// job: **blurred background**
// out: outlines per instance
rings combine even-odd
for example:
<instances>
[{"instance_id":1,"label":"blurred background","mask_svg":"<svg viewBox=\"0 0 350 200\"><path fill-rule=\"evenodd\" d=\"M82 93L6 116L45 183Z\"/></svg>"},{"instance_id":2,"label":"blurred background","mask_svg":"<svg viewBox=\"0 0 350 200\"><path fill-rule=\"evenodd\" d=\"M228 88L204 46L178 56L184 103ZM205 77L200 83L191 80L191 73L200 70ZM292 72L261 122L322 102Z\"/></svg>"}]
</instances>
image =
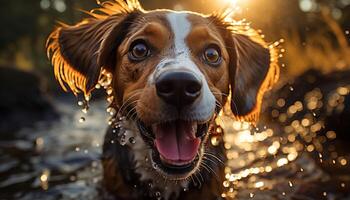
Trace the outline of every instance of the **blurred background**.
<instances>
[{"instance_id":1,"label":"blurred background","mask_svg":"<svg viewBox=\"0 0 350 200\"><path fill-rule=\"evenodd\" d=\"M94 198L102 190L97 187L85 188L86 185L98 183L101 179L99 158L102 140L107 118L104 102L98 101L87 115L81 112L76 100L73 96L62 91L54 79L53 70L46 56L45 45L46 39L59 20L72 25L87 15L79 10L90 10L98 6L94 0L2 0L0 8L0 150L0 199L59 199ZM299 90L291 84L309 80L310 75L316 75L313 79L337 82L337 77L345 83L349 85L350 49L350 0L190 0L139 0L145 9L167 8L177 10L190 10L209 14L230 5L235 8L235 19L240 20L244 19L264 34L266 41L273 43L277 41L282 43L280 47L281 79L279 89L288 91ZM277 117L272 105L276 102L270 102L265 108ZM275 101L284 105L289 103L276 97ZM347 86L341 91L345 96L350 92ZM299 84L302 95L306 86ZM279 123L288 123L276 117ZM349 171L344 171L345 175L349 178ZM248 196L256 195L249 190ZM338 90L338 83L332 88ZM317 86L310 86L310 90Z\"/></svg>"}]
</instances>

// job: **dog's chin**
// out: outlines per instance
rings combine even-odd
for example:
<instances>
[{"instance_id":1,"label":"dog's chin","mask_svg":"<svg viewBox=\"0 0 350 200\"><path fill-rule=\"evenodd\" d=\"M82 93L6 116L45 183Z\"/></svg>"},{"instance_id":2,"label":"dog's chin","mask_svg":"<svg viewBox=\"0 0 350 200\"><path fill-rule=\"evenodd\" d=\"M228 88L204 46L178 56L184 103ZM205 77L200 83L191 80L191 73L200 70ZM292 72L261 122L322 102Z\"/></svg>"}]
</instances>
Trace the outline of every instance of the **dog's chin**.
<instances>
[{"instance_id":1,"label":"dog's chin","mask_svg":"<svg viewBox=\"0 0 350 200\"><path fill-rule=\"evenodd\" d=\"M141 121L138 122L138 128L146 143L150 146L152 151L151 160L154 169L164 177L169 180L185 180L198 170L203 156L203 144L208 132L210 121L204 122L177 120L159 123L148 126Z\"/></svg>"}]
</instances>

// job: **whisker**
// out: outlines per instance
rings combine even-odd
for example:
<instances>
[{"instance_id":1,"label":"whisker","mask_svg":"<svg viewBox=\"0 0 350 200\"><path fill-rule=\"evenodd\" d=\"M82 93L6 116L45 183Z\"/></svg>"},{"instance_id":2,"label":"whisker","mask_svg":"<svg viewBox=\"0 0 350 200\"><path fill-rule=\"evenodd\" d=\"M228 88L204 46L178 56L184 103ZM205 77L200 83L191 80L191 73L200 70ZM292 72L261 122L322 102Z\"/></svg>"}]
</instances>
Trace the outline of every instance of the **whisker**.
<instances>
[{"instance_id":1,"label":"whisker","mask_svg":"<svg viewBox=\"0 0 350 200\"><path fill-rule=\"evenodd\" d=\"M212 157L219 161L221 164L225 165L225 163L218 157L213 154L208 152L204 152L204 155L207 155Z\"/></svg>"},{"instance_id":2,"label":"whisker","mask_svg":"<svg viewBox=\"0 0 350 200\"><path fill-rule=\"evenodd\" d=\"M128 99L126 99L118 110L117 114L118 114L123 110L121 109L125 109L123 108L129 104L128 102L132 99L132 98L141 93L142 93L142 89L138 89L140 90L135 90L133 95L129 96Z\"/></svg>"},{"instance_id":3,"label":"whisker","mask_svg":"<svg viewBox=\"0 0 350 200\"><path fill-rule=\"evenodd\" d=\"M210 174L214 174L217 178L217 174L215 172L209 165L204 162L203 163L202 161L201 166L206 169L209 173Z\"/></svg>"},{"instance_id":4,"label":"whisker","mask_svg":"<svg viewBox=\"0 0 350 200\"><path fill-rule=\"evenodd\" d=\"M125 114L126 110L127 109L133 104L137 103L138 100L133 100L135 101L131 101L124 104L122 105L126 105L116 114L120 115L119 114L123 115L124 112Z\"/></svg>"},{"instance_id":5,"label":"whisker","mask_svg":"<svg viewBox=\"0 0 350 200\"><path fill-rule=\"evenodd\" d=\"M205 165L204 166L202 162L200 166L201 167L203 167L210 175L212 173Z\"/></svg>"},{"instance_id":6,"label":"whisker","mask_svg":"<svg viewBox=\"0 0 350 200\"><path fill-rule=\"evenodd\" d=\"M217 164L218 163L214 161L216 160L212 160L211 158L204 156L202 157L209 161L213 163L213 164Z\"/></svg>"},{"instance_id":7,"label":"whisker","mask_svg":"<svg viewBox=\"0 0 350 200\"><path fill-rule=\"evenodd\" d=\"M197 184L193 177L193 173L190 177L192 181L193 184L196 185L197 185Z\"/></svg>"},{"instance_id":8,"label":"whisker","mask_svg":"<svg viewBox=\"0 0 350 200\"><path fill-rule=\"evenodd\" d=\"M130 118L130 114L132 114L136 111L136 107L132 107L125 116L125 117L129 119ZM138 100L137 99L137 101L138 101Z\"/></svg>"},{"instance_id":9,"label":"whisker","mask_svg":"<svg viewBox=\"0 0 350 200\"><path fill-rule=\"evenodd\" d=\"M199 184L198 186L199 188L203 185L202 184L196 174L193 174L196 179L197 179Z\"/></svg>"},{"instance_id":10,"label":"whisker","mask_svg":"<svg viewBox=\"0 0 350 200\"><path fill-rule=\"evenodd\" d=\"M204 179L201 173L201 169L199 167L198 172L198 173L203 183L204 183Z\"/></svg>"},{"instance_id":11,"label":"whisker","mask_svg":"<svg viewBox=\"0 0 350 200\"><path fill-rule=\"evenodd\" d=\"M220 181L220 179L218 175L209 165L204 162L202 163L203 167L204 167L204 166L208 168L214 175L217 181Z\"/></svg>"}]
</instances>

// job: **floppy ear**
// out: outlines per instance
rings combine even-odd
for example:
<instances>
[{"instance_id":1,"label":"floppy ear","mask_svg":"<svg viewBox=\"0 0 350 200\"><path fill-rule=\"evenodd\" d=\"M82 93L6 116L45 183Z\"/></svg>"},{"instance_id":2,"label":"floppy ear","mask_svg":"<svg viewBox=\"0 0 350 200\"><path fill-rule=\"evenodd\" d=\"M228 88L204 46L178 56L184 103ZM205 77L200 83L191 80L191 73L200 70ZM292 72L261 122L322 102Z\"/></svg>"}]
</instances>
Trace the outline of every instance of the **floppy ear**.
<instances>
[{"instance_id":1,"label":"floppy ear","mask_svg":"<svg viewBox=\"0 0 350 200\"><path fill-rule=\"evenodd\" d=\"M217 22L224 38L230 58L229 65L229 73L231 93L231 109L234 115L237 119L255 123L258 120L261 108L262 100L265 92L269 90L277 81L279 76L279 68L277 62L277 52L272 44L269 48L259 33L247 25L233 21L229 22L223 22L223 19L219 19Z\"/></svg>"},{"instance_id":2,"label":"floppy ear","mask_svg":"<svg viewBox=\"0 0 350 200\"><path fill-rule=\"evenodd\" d=\"M235 59L230 61L230 75L229 73L232 99L231 97L231 110L237 118L252 122L257 122L261 108L262 101L264 93L272 87L272 85L278 80L279 69L274 60L274 53L262 43L255 41L247 35L237 34L232 34L232 41L233 43L229 45L234 47L234 52L231 53Z\"/></svg>"},{"instance_id":3,"label":"floppy ear","mask_svg":"<svg viewBox=\"0 0 350 200\"><path fill-rule=\"evenodd\" d=\"M88 96L94 88L98 81L102 67L107 70L112 71L115 65L115 51L122 41L125 36L128 32L128 28L142 9L136 0L129 0L127 1L117 0L115 1L106 3L101 5L102 7L95 10L102 12L102 14L97 14L93 12L89 13L90 17L73 26L63 25L52 32L47 41L47 50L48 56L54 67L54 73L62 88L67 92L67 85L75 95L81 92Z\"/></svg>"}]
</instances>

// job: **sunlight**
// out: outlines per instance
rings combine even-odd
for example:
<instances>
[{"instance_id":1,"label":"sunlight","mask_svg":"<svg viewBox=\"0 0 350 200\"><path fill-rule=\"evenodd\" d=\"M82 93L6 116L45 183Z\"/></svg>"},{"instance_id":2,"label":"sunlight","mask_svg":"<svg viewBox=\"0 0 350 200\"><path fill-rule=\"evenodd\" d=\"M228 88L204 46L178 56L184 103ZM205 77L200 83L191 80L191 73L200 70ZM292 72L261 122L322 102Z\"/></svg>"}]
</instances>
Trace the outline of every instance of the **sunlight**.
<instances>
[{"instance_id":1,"label":"sunlight","mask_svg":"<svg viewBox=\"0 0 350 200\"><path fill-rule=\"evenodd\" d=\"M226 4L228 4L233 7L233 6L237 6L239 0L224 0L222 1Z\"/></svg>"},{"instance_id":2,"label":"sunlight","mask_svg":"<svg viewBox=\"0 0 350 200\"><path fill-rule=\"evenodd\" d=\"M232 8L247 7L248 3L250 3L250 0L223 0L221 1L224 5L225 6L230 6ZM220 4L220 1L219 2Z\"/></svg>"},{"instance_id":3,"label":"sunlight","mask_svg":"<svg viewBox=\"0 0 350 200\"><path fill-rule=\"evenodd\" d=\"M240 14L244 13L245 10L248 10L250 4L250 0L223 0L219 1L216 1L216 5L217 4L222 8L230 8L225 11L227 11L231 13L225 20L225 21L229 22L232 20L232 16L234 16L238 14L240 15Z\"/></svg>"}]
</instances>

